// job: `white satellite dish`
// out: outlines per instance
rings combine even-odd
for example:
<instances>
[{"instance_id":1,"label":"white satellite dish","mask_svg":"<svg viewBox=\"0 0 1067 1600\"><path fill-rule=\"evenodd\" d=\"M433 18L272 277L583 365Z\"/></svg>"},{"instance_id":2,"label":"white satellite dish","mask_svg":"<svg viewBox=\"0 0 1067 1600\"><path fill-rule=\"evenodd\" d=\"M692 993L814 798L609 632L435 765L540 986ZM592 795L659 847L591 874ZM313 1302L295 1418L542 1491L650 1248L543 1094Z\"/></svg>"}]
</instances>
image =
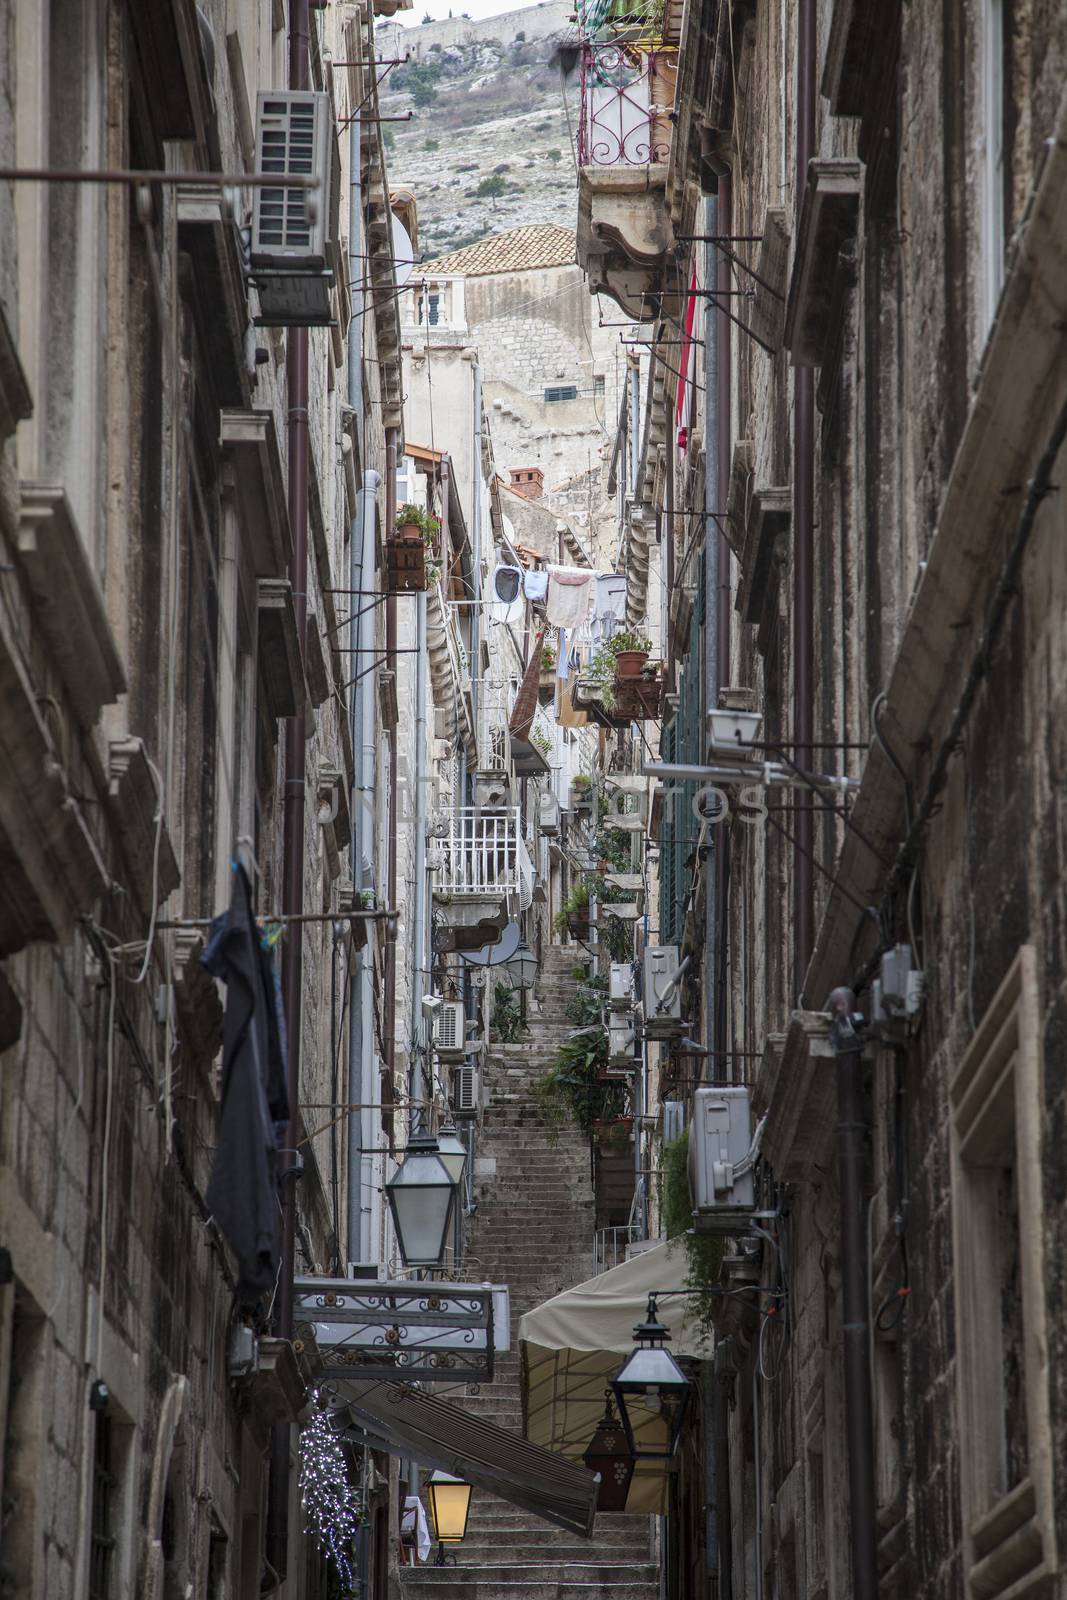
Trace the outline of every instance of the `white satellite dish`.
<instances>
[{"instance_id":1,"label":"white satellite dish","mask_svg":"<svg viewBox=\"0 0 1067 1600\"><path fill-rule=\"evenodd\" d=\"M393 215L391 220L392 224L392 244L395 268L395 280L398 288L405 286L412 274L414 253L410 236L400 219Z\"/></svg>"}]
</instances>

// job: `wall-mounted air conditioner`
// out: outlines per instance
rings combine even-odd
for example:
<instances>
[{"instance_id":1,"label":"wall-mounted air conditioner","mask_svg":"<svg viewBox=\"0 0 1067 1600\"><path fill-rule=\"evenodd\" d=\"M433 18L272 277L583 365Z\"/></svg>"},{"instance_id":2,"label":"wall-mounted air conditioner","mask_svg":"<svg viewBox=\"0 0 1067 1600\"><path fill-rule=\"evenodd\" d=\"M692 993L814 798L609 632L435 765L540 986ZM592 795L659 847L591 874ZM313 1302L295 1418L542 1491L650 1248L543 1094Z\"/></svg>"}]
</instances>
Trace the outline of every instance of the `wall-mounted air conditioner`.
<instances>
[{"instance_id":1,"label":"wall-mounted air conditioner","mask_svg":"<svg viewBox=\"0 0 1067 1600\"><path fill-rule=\"evenodd\" d=\"M456 1068L453 1079L453 1110L456 1118L470 1120L477 1116L480 1106L480 1072L478 1066L472 1061L467 1061Z\"/></svg>"},{"instance_id":2,"label":"wall-mounted air conditioner","mask_svg":"<svg viewBox=\"0 0 1067 1600\"><path fill-rule=\"evenodd\" d=\"M256 144L256 174L278 176L279 184L255 187L250 255L252 275L259 293L262 325L303 326L320 325L331 321L330 293L334 276L329 266L330 248L336 240L339 176L331 102L328 93L309 91L260 92L257 103ZM316 190L285 183L286 178L318 178Z\"/></svg>"},{"instance_id":3,"label":"wall-mounted air conditioner","mask_svg":"<svg viewBox=\"0 0 1067 1600\"><path fill-rule=\"evenodd\" d=\"M635 1028L633 1013L608 1013L608 1050L609 1066L631 1069L635 1066L634 1057Z\"/></svg>"},{"instance_id":4,"label":"wall-mounted air conditioner","mask_svg":"<svg viewBox=\"0 0 1067 1600\"><path fill-rule=\"evenodd\" d=\"M689 1177L698 1229L715 1232L716 1218L725 1223L725 1231L736 1231L738 1212L750 1212L754 1207L753 1167L756 1153L753 1144L749 1090L746 1086L728 1086L720 1088L702 1088L695 1091L689 1141Z\"/></svg>"},{"instance_id":5,"label":"wall-mounted air conditioner","mask_svg":"<svg viewBox=\"0 0 1067 1600\"><path fill-rule=\"evenodd\" d=\"M434 1032L434 1045L439 1056L444 1060L462 1060L466 1052L466 1021L463 1001L444 1001L436 1018Z\"/></svg>"},{"instance_id":6,"label":"wall-mounted air conditioner","mask_svg":"<svg viewBox=\"0 0 1067 1600\"><path fill-rule=\"evenodd\" d=\"M677 946L647 946L643 955L643 1004L645 1036L651 1039L669 1037L683 1030L681 987L679 979L679 951Z\"/></svg>"},{"instance_id":7,"label":"wall-mounted air conditioner","mask_svg":"<svg viewBox=\"0 0 1067 1600\"><path fill-rule=\"evenodd\" d=\"M634 969L633 962L611 962L609 972L609 1006L612 1011L629 1011L633 1004L633 989Z\"/></svg>"},{"instance_id":8,"label":"wall-mounted air conditioner","mask_svg":"<svg viewBox=\"0 0 1067 1600\"><path fill-rule=\"evenodd\" d=\"M539 798L538 819L539 831L543 836L554 837L559 834L561 817L558 797L552 791L542 792Z\"/></svg>"}]
</instances>

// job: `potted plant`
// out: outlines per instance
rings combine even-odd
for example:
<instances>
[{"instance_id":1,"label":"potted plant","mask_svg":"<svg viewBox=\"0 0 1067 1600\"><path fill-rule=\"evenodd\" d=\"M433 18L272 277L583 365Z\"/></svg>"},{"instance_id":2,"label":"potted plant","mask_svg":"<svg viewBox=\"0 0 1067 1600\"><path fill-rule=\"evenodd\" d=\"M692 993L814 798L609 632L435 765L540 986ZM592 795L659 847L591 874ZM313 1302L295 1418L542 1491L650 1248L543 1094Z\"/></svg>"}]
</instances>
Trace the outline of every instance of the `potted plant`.
<instances>
[{"instance_id":1,"label":"potted plant","mask_svg":"<svg viewBox=\"0 0 1067 1600\"><path fill-rule=\"evenodd\" d=\"M396 538L402 542L423 542L422 538L423 528L427 518L426 512L413 503L405 503L398 509L396 517Z\"/></svg>"},{"instance_id":2,"label":"potted plant","mask_svg":"<svg viewBox=\"0 0 1067 1600\"><path fill-rule=\"evenodd\" d=\"M607 1031L601 1023L577 1029L559 1048L551 1066L534 1088L534 1098L551 1134L557 1133L565 1122L574 1121L582 1132L591 1137L597 1124L611 1122L624 1115L629 1103L628 1086L619 1080L601 1081L600 1070L607 1063L608 1045Z\"/></svg>"},{"instance_id":3,"label":"potted plant","mask_svg":"<svg viewBox=\"0 0 1067 1600\"><path fill-rule=\"evenodd\" d=\"M640 678L651 651L651 646L649 641L634 631L624 630L612 636L606 647L614 658L614 677L618 680L623 680Z\"/></svg>"},{"instance_id":4,"label":"potted plant","mask_svg":"<svg viewBox=\"0 0 1067 1600\"><path fill-rule=\"evenodd\" d=\"M615 1147L632 1142L633 1133L633 1116L614 1115L596 1119L592 1126L593 1137L601 1147Z\"/></svg>"},{"instance_id":5,"label":"potted plant","mask_svg":"<svg viewBox=\"0 0 1067 1600\"><path fill-rule=\"evenodd\" d=\"M568 932L575 938L584 939L588 937L590 914L589 904L590 896L590 887L588 882L582 879L574 886L554 920L558 932Z\"/></svg>"}]
</instances>

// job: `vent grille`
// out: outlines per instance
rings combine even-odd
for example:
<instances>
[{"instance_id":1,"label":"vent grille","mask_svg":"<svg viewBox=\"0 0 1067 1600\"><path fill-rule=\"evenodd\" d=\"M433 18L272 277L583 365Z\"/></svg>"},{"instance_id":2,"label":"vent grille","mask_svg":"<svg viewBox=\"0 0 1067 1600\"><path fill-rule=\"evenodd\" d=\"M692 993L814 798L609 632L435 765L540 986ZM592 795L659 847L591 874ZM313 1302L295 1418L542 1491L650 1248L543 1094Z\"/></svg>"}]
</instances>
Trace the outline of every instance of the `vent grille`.
<instances>
[{"instance_id":1,"label":"vent grille","mask_svg":"<svg viewBox=\"0 0 1067 1600\"><path fill-rule=\"evenodd\" d=\"M477 1115L479 1095L479 1073L475 1063L468 1062L457 1069L454 1079L454 1111L457 1118L472 1118Z\"/></svg>"},{"instance_id":2,"label":"vent grille","mask_svg":"<svg viewBox=\"0 0 1067 1600\"><path fill-rule=\"evenodd\" d=\"M319 178L320 188L313 192L284 183L264 186L255 191L252 251L253 264L297 264L311 268L325 265L328 227L332 214L332 171L328 145L332 135L329 96L320 92L294 91L260 94L257 111L257 172L265 176Z\"/></svg>"}]
</instances>

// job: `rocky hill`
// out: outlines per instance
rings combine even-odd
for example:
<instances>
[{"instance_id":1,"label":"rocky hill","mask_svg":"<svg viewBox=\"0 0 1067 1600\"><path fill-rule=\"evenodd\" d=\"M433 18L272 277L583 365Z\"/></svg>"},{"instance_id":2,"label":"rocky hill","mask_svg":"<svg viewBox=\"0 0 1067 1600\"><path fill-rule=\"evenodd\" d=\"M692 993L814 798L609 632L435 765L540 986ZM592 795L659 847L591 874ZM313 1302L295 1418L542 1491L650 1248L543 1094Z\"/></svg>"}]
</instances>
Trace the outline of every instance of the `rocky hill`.
<instances>
[{"instance_id":1,"label":"rocky hill","mask_svg":"<svg viewBox=\"0 0 1067 1600\"><path fill-rule=\"evenodd\" d=\"M412 50L412 60L388 74L382 93L382 115L413 112L411 122L387 124L390 185L410 187L418 196L419 254L428 258L519 224L554 222L575 225L576 183L572 138L577 112L577 74L561 80L559 45L575 37L567 4L536 7L539 36L528 38L524 22L531 12L515 11L463 28L446 23L399 30L389 38L390 55Z\"/></svg>"}]
</instances>

